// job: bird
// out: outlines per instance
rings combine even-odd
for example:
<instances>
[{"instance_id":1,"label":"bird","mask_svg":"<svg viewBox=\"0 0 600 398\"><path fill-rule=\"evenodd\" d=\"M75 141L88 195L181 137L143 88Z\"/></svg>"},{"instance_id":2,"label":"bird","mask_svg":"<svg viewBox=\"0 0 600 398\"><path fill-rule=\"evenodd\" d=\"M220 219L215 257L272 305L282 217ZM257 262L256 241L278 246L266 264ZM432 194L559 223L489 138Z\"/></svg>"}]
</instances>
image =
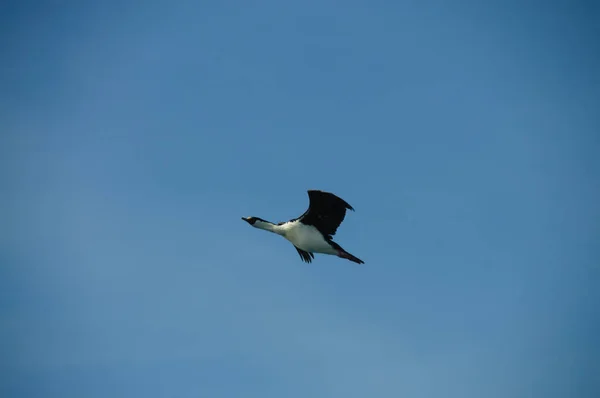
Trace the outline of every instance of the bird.
<instances>
[{"instance_id":1,"label":"bird","mask_svg":"<svg viewBox=\"0 0 600 398\"><path fill-rule=\"evenodd\" d=\"M258 217L243 217L241 218L253 227L277 234L288 240L294 246L303 262L311 263L315 253L336 256L363 265L364 261L349 253L338 244L333 241L333 237L345 217L347 210L355 210L346 201L332 193L319 190L308 190L309 208L300 216L285 222L273 223Z\"/></svg>"}]
</instances>

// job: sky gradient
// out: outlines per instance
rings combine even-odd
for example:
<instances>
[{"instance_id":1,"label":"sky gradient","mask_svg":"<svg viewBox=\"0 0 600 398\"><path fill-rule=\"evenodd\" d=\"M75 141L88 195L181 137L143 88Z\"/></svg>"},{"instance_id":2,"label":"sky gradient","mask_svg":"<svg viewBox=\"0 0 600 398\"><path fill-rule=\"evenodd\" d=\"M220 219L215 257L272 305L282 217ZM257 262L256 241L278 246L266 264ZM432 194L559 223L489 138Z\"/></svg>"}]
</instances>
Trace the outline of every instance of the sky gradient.
<instances>
[{"instance_id":1,"label":"sky gradient","mask_svg":"<svg viewBox=\"0 0 600 398\"><path fill-rule=\"evenodd\" d=\"M0 13L0 397L323 397L592 398L600 393L599 239L600 233L600 59L598 7L589 2L302 1L150 2L62 2L60 7L44 2L7 2ZM302 263L293 246L280 237L250 228L240 217L253 215L276 222L299 216L308 206L307 189L334 191L357 210L349 213L334 239L366 265L318 254L312 264Z\"/></svg>"}]
</instances>

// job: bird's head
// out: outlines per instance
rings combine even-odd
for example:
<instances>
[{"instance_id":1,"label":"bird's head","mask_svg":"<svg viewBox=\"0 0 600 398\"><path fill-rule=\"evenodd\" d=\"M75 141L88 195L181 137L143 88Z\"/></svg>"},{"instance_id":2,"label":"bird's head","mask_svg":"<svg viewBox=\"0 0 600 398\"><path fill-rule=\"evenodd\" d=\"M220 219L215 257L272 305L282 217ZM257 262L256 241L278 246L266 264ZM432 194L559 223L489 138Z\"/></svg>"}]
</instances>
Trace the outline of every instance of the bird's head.
<instances>
[{"instance_id":1,"label":"bird's head","mask_svg":"<svg viewBox=\"0 0 600 398\"><path fill-rule=\"evenodd\" d=\"M242 217L242 219L255 228L271 231L274 231L274 225L271 223L258 217Z\"/></svg>"},{"instance_id":2,"label":"bird's head","mask_svg":"<svg viewBox=\"0 0 600 398\"><path fill-rule=\"evenodd\" d=\"M269 223L269 222L258 217L255 217L251 216L249 217L242 217L242 221L243 220L247 222L251 225L256 227L261 224L264 223Z\"/></svg>"},{"instance_id":3,"label":"bird's head","mask_svg":"<svg viewBox=\"0 0 600 398\"><path fill-rule=\"evenodd\" d=\"M251 225L255 225L253 224L259 219L256 217L242 217L242 221L243 220L247 222Z\"/></svg>"}]
</instances>

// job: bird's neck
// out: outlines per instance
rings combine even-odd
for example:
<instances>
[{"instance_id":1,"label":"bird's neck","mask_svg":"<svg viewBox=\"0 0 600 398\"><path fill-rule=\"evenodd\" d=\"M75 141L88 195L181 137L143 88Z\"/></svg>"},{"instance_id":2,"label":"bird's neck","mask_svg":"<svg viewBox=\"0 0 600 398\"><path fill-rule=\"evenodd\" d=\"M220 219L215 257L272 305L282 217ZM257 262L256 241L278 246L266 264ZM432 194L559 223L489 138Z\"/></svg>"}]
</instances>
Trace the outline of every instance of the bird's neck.
<instances>
[{"instance_id":1,"label":"bird's neck","mask_svg":"<svg viewBox=\"0 0 600 398\"><path fill-rule=\"evenodd\" d=\"M283 230L280 226L267 221L261 221L259 220L254 223L255 227L260 229L274 233L281 235L283 234Z\"/></svg>"}]
</instances>

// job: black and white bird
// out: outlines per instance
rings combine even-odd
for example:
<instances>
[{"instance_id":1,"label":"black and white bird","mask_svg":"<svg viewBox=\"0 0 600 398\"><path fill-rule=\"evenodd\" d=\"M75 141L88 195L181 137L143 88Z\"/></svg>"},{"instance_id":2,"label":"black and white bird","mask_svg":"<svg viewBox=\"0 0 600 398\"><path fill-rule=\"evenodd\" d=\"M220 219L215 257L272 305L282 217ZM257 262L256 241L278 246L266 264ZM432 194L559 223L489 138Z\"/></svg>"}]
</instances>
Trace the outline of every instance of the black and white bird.
<instances>
[{"instance_id":1,"label":"black and white bird","mask_svg":"<svg viewBox=\"0 0 600 398\"><path fill-rule=\"evenodd\" d=\"M242 217L242 219L254 227L281 235L293 244L300 256L302 261L310 263L314 257L314 253L333 255L361 264L365 262L346 251L338 244L333 242L332 238L345 217L347 209L354 211L352 207L342 199L331 193L318 190L308 190L309 208L299 217L288 221L275 224L257 217Z\"/></svg>"}]
</instances>

